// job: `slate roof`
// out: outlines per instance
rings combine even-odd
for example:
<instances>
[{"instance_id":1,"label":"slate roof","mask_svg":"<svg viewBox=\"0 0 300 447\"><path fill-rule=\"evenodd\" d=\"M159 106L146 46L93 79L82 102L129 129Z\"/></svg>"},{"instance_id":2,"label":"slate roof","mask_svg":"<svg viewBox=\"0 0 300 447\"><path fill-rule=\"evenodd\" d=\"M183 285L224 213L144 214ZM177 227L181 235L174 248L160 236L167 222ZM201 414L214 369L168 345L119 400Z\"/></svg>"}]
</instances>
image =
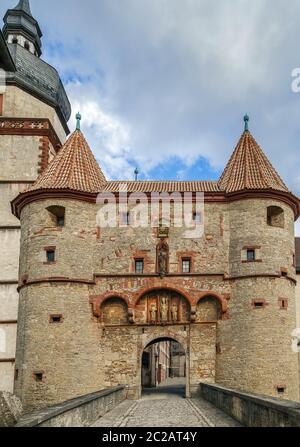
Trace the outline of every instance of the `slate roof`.
<instances>
[{"instance_id":1,"label":"slate roof","mask_svg":"<svg viewBox=\"0 0 300 447\"><path fill-rule=\"evenodd\" d=\"M249 131L245 131L242 135L236 148L223 173L220 179L219 184L220 189L228 193L246 190L269 189L280 191L288 192L288 189L259 146Z\"/></svg>"},{"instance_id":2,"label":"slate roof","mask_svg":"<svg viewBox=\"0 0 300 447\"><path fill-rule=\"evenodd\" d=\"M62 117L66 124L70 117L71 113L71 106L57 70L18 44L7 44L9 50L16 67L16 72L8 74L7 83L16 83L22 87L36 95L54 107L59 109Z\"/></svg>"},{"instance_id":3,"label":"slate roof","mask_svg":"<svg viewBox=\"0 0 300 447\"><path fill-rule=\"evenodd\" d=\"M31 16L32 16L31 10L30 7L29 0L20 0L16 7L12 9L17 10L23 11L27 14Z\"/></svg>"},{"instance_id":4,"label":"slate roof","mask_svg":"<svg viewBox=\"0 0 300 447\"><path fill-rule=\"evenodd\" d=\"M15 66L10 53L7 47L7 45L4 37L0 29L0 68L4 69L6 71L15 71Z\"/></svg>"},{"instance_id":5,"label":"slate roof","mask_svg":"<svg viewBox=\"0 0 300 447\"><path fill-rule=\"evenodd\" d=\"M56 156L52 161L48 167L39 177L32 187L28 191L32 191L49 189L62 190L60 189L92 193L97 193L102 190L103 185L107 182L97 162L94 157L90 148L81 131L77 129L62 147Z\"/></svg>"}]
</instances>

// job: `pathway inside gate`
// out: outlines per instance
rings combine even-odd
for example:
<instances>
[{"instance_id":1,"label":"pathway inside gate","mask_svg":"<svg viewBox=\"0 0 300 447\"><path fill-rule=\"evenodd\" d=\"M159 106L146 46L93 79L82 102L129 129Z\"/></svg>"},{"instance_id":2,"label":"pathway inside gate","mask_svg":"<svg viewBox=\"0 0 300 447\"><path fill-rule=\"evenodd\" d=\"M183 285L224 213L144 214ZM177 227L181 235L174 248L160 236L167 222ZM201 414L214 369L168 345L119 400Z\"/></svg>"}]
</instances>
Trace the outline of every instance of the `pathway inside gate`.
<instances>
[{"instance_id":1,"label":"pathway inside gate","mask_svg":"<svg viewBox=\"0 0 300 447\"><path fill-rule=\"evenodd\" d=\"M119 405L96 422L92 427L240 427L241 425L233 419L221 411L217 409L211 404L201 398L189 399L184 398L184 385L177 379L169 379L157 388L145 390L142 397L139 401L126 400Z\"/></svg>"}]
</instances>

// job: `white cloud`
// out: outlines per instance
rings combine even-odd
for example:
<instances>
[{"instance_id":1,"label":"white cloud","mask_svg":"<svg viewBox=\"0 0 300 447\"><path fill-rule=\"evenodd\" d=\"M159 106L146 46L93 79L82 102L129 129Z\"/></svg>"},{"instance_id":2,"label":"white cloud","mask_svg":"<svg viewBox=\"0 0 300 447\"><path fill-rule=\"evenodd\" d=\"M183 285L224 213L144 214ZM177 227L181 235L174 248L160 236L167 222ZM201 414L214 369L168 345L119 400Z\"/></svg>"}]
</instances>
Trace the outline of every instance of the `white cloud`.
<instances>
[{"instance_id":1,"label":"white cloud","mask_svg":"<svg viewBox=\"0 0 300 447\"><path fill-rule=\"evenodd\" d=\"M32 9L44 32L45 57L69 80L69 90L75 114L79 106L83 114L83 125L95 154L111 177L131 177L136 163L147 176L151 169L176 157L184 164L174 176L188 175L200 157L207 158L211 170L221 170L232 152L242 130L242 115L247 112L251 115L250 129L290 188L299 193L300 149L299 144L300 96L291 92L291 69L300 66L298 30L300 25L300 4L298 0L277 0L270 5L270 0L183 0L88 0L84 3L72 0L52 0L51 8L45 7L44 2L31 0ZM1 0L3 11L12 5L12 0ZM75 92L74 80L80 80L80 87Z\"/></svg>"}]
</instances>

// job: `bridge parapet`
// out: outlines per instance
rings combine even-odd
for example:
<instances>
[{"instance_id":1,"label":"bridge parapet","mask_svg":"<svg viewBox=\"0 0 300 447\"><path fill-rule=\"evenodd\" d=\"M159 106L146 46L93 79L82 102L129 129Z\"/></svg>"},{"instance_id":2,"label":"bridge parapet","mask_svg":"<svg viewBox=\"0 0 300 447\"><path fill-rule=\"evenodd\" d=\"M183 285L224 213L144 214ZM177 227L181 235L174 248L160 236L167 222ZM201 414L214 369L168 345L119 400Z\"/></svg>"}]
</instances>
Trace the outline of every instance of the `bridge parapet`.
<instances>
[{"instance_id":1,"label":"bridge parapet","mask_svg":"<svg viewBox=\"0 0 300 447\"><path fill-rule=\"evenodd\" d=\"M126 399L126 387L122 386L106 389L98 392L73 399L54 406L23 415L16 426L17 427L78 427L89 426L108 412L120 403Z\"/></svg>"},{"instance_id":2,"label":"bridge parapet","mask_svg":"<svg viewBox=\"0 0 300 447\"><path fill-rule=\"evenodd\" d=\"M300 403L271 397L267 396L244 392L227 388L220 385L202 383L200 386L200 395L205 399L245 426L252 427L300 427Z\"/></svg>"}]
</instances>

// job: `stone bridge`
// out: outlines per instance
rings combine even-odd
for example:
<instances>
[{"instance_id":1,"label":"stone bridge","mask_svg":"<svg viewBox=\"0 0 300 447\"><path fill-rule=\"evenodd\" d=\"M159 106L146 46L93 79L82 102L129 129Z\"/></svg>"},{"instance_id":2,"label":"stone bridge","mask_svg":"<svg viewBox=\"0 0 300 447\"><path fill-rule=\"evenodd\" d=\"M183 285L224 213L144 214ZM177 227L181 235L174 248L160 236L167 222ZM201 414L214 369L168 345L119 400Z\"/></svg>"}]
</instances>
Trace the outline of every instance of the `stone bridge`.
<instances>
[{"instance_id":1,"label":"stone bridge","mask_svg":"<svg viewBox=\"0 0 300 447\"><path fill-rule=\"evenodd\" d=\"M261 396L228 389L216 384L199 384L199 393L193 399L184 398L185 390L184 385L173 379L169 379L161 386L144 392L140 400L128 400L126 387L121 386L71 400L31 414L23 415L16 426L21 427L145 427L240 427L244 426L255 427L300 427L300 407L299 403Z\"/></svg>"}]
</instances>

